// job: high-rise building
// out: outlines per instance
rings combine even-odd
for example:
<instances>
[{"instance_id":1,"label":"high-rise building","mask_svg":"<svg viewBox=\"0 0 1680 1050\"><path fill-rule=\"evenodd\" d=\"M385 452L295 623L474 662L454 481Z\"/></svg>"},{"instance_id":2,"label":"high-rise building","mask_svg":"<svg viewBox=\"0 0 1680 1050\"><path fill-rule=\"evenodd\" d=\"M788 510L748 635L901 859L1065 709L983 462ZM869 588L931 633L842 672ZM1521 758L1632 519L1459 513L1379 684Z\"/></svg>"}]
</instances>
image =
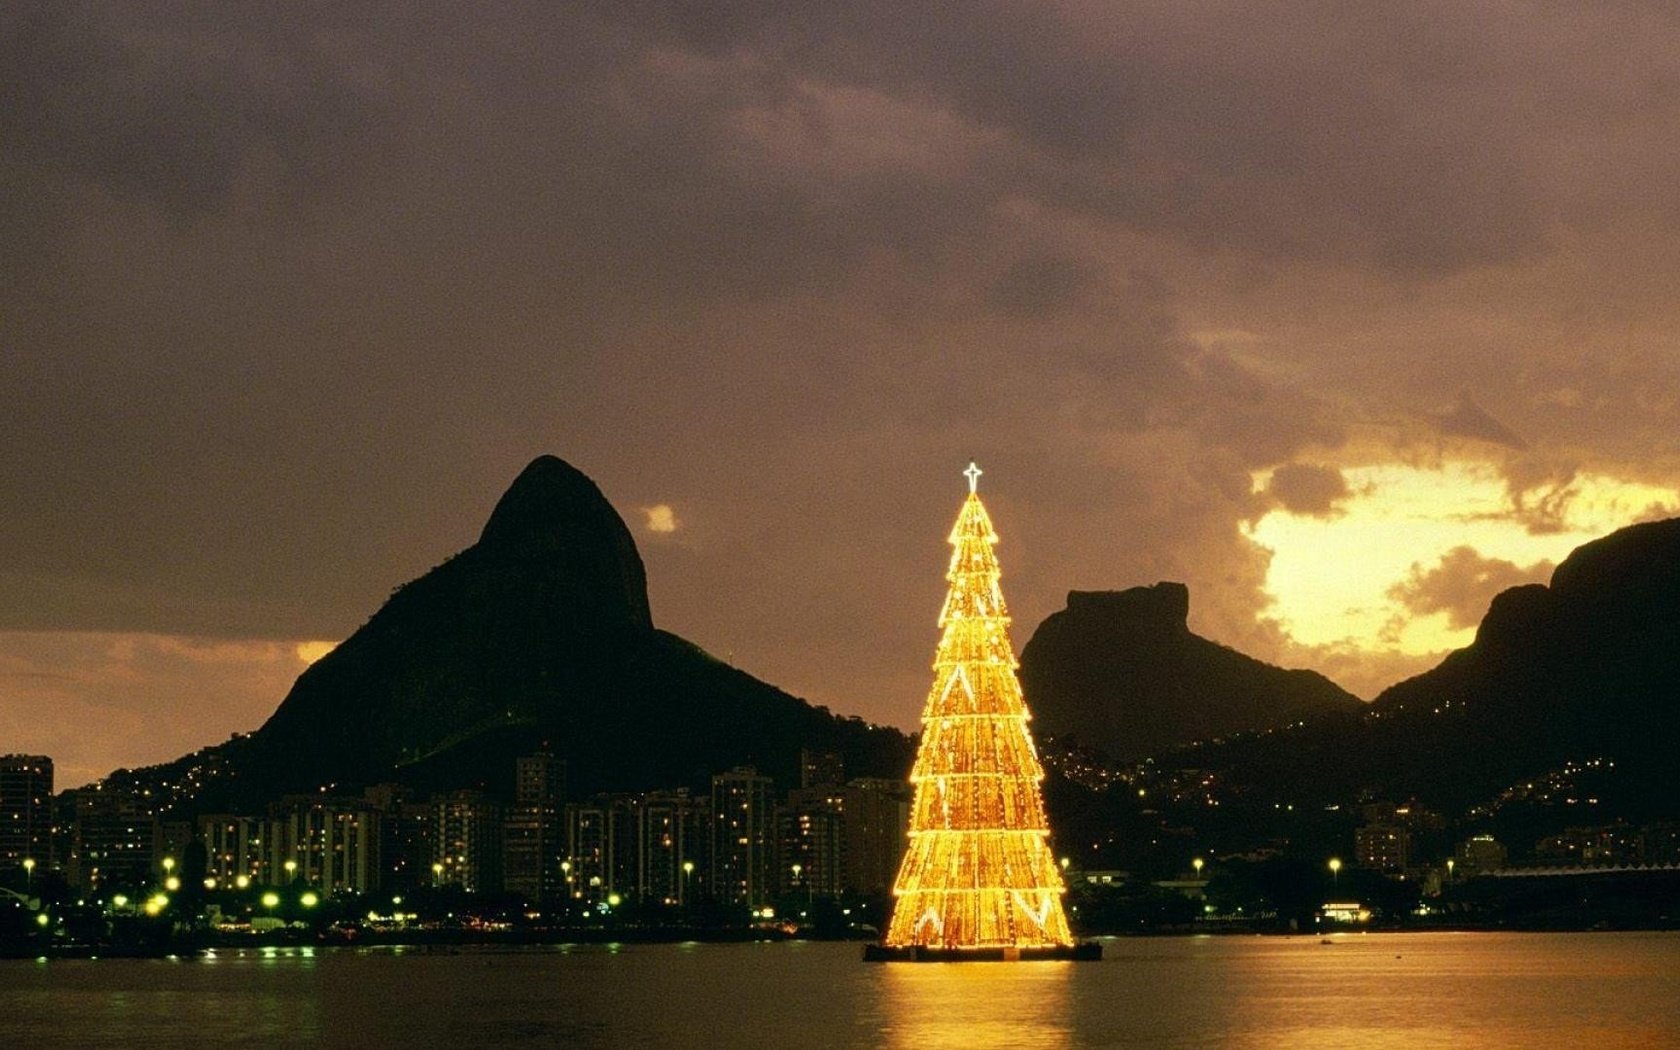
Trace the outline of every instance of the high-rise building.
<instances>
[{"instance_id":1,"label":"high-rise building","mask_svg":"<svg viewBox=\"0 0 1680 1050\"><path fill-rule=\"evenodd\" d=\"M847 818L843 788L835 785L800 789L791 792L778 817L780 854L778 875L782 891L812 896L839 896L844 886L845 825Z\"/></svg>"},{"instance_id":2,"label":"high-rise building","mask_svg":"<svg viewBox=\"0 0 1680 1050\"><path fill-rule=\"evenodd\" d=\"M845 781L843 757L835 753L816 751L810 749L801 749L801 789L839 786Z\"/></svg>"},{"instance_id":3,"label":"high-rise building","mask_svg":"<svg viewBox=\"0 0 1680 1050\"><path fill-rule=\"evenodd\" d=\"M433 855L439 884L458 885L470 893L500 893L503 888L502 866L504 818L502 807L482 791L460 790L433 798L434 824Z\"/></svg>"},{"instance_id":4,"label":"high-rise building","mask_svg":"<svg viewBox=\"0 0 1680 1050\"><path fill-rule=\"evenodd\" d=\"M55 868L52 809L53 781L53 763L50 757L19 754L0 755L0 871L21 867L26 859L41 869Z\"/></svg>"},{"instance_id":5,"label":"high-rise building","mask_svg":"<svg viewBox=\"0 0 1680 1050\"><path fill-rule=\"evenodd\" d=\"M370 786L363 794L368 805L380 814L380 843L381 885L383 889L398 894L434 884L434 810L429 802L415 801L411 790L398 784L387 783Z\"/></svg>"},{"instance_id":6,"label":"high-rise building","mask_svg":"<svg viewBox=\"0 0 1680 1050\"><path fill-rule=\"evenodd\" d=\"M277 881L269 870L269 860L266 844L269 823L266 819L230 814L206 814L199 817L197 823L198 836L206 850L206 875L232 885L242 876L257 884L271 884Z\"/></svg>"},{"instance_id":7,"label":"high-rise building","mask_svg":"<svg viewBox=\"0 0 1680 1050\"><path fill-rule=\"evenodd\" d=\"M89 892L141 889L154 883L154 816L148 799L133 790L101 782L74 791L75 811L69 872L71 884Z\"/></svg>"},{"instance_id":8,"label":"high-rise building","mask_svg":"<svg viewBox=\"0 0 1680 1050\"><path fill-rule=\"evenodd\" d=\"M507 816L504 834L504 884L508 892L520 894L528 900L548 902L563 899L566 895L561 863L564 850L564 801L565 761L545 751L516 759L515 802Z\"/></svg>"},{"instance_id":9,"label":"high-rise building","mask_svg":"<svg viewBox=\"0 0 1680 1050\"><path fill-rule=\"evenodd\" d=\"M1374 823L1355 829L1355 858L1357 866L1382 872L1403 872L1410 866L1411 850L1411 834L1408 828L1396 823Z\"/></svg>"},{"instance_id":10,"label":"high-rise building","mask_svg":"<svg viewBox=\"0 0 1680 1050\"><path fill-rule=\"evenodd\" d=\"M614 889L612 883L617 866L614 862L614 849L619 837L613 833L618 811L608 796L599 796L588 802L567 805L565 809L566 837L566 856L562 863L566 892L572 899L595 903L605 899Z\"/></svg>"},{"instance_id":11,"label":"high-rise building","mask_svg":"<svg viewBox=\"0 0 1680 1050\"><path fill-rule=\"evenodd\" d=\"M776 891L776 834L773 781L749 766L712 776L711 885L713 896L722 901L759 907L767 903Z\"/></svg>"},{"instance_id":12,"label":"high-rise building","mask_svg":"<svg viewBox=\"0 0 1680 1050\"><path fill-rule=\"evenodd\" d=\"M906 849L910 802L910 788L908 782L881 778L855 778L841 790L844 819L844 842L841 883L844 891L866 895L885 895L889 893Z\"/></svg>"},{"instance_id":13,"label":"high-rise building","mask_svg":"<svg viewBox=\"0 0 1680 1050\"><path fill-rule=\"evenodd\" d=\"M157 867L153 874L159 878L165 877L170 869L181 866L188 850L195 837L194 822L189 820L169 819L159 819L153 822L153 843L152 854Z\"/></svg>"},{"instance_id":14,"label":"high-rise building","mask_svg":"<svg viewBox=\"0 0 1680 1050\"><path fill-rule=\"evenodd\" d=\"M598 796L566 807L566 846L563 871L572 898L596 904L612 896L655 904L677 905L691 903L706 881L707 840L710 810L707 800L692 798L686 790Z\"/></svg>"},{"instance_id":15,"label":"high-rise building","mask_svg":"<svg viewBox=\"0 0 1680 1050\"><path fill-rule=\"evenodd\" d=\"M380 888L382 871L380 862L381 814L362 799L313 795L290 796L270 806L267 836L270 881L278 881L298 878L327 893L365 893Z\"/></svg>"},{"instance_id":16,"label":"high-rise building","mask_svg":"<svg viewBox=\"0 0 1680 1050\"><path fill-rule=\"evenodd\" d=\"M1454 853L1459 875L1463 876L1499 870L1507 864L1508 849L1490 834L1477 834L1459 843Z\"/></svg>"},{"instance_id":17,"label":"high-rise building","mask_svg":"<svg viewBox=\"0 0 1680 1050\"><path fill-rule=\"evenodd\" d=\"M704 876L709 808L702 800L691 797L686 788L668 792L651 792L641 797L636 812L638 853L636 895L639 900L668 905L686 905L692 902Z\"/></svg>"}]
</instances>

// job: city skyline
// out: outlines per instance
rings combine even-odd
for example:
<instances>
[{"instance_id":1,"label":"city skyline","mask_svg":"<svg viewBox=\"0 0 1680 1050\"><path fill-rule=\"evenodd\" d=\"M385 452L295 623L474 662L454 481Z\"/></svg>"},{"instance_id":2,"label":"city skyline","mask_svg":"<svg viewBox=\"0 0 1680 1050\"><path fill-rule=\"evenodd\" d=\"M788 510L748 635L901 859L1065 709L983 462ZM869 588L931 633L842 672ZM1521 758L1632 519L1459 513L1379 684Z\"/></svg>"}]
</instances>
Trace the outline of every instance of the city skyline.
<instances>
[{"instance_id":1,"label":"city skyline","mask_svg":"<svg viewBox=\"0 0 1680 1050\"><path fill-rule=\"evenodd\" d=\"M920 708L940 587L926 575L954 470L978 458L1009 529L1012 601L1024 632L1061 606L1066 591L1185 581L1197 632L1270 662L1319 670L1365 698L1465 643L1495 591L1537 580L1581 541L1680 506L1673 194L1680 23L1651 7L1419 11L1392 7L1196 5L1115 10L1070 3L952 15L799 6L686 20L638 6L493 13L392 8L151 14L99 5L29 5L0 14L0 89L27 102L1 122L0 269L0 492L0 736L8 750L54 755L63 786L178 755L261 725L308 663L347 636L397 587L470 543L496 495L531 456L554 452L594 476L632 529L647 566L655 621L762 679L835 710L909 728Z\"/></svg>"}]
</instances>

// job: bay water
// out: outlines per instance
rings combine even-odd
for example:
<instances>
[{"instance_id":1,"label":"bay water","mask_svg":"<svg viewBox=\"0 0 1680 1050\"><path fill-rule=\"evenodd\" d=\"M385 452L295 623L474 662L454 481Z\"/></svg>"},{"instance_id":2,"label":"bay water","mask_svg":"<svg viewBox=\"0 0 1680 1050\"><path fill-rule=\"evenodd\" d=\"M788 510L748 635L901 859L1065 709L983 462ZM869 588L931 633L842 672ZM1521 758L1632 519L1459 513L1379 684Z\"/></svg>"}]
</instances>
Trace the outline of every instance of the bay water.
<instances>
[{"instance_id":1,"label":"bay water","mask_svg":"<svg viewBox=\"0 0 1680 1050\"><path fill-rule=\"evenodd\" d=\"M899 1048L906 1050L1021 1048L1336 1047L1405 1050L1439 1047L1516 1048L1680 1048L1680 933L1375 933L1332 936L1109 938L1100 963L864 964L857 943L605 945L510 949L242 949L183 959L0 961L0 1046L34 1050L219 1046L401 1048L553 1047L558 1048L680 1047Z\"/></svg>"}]
</instances>

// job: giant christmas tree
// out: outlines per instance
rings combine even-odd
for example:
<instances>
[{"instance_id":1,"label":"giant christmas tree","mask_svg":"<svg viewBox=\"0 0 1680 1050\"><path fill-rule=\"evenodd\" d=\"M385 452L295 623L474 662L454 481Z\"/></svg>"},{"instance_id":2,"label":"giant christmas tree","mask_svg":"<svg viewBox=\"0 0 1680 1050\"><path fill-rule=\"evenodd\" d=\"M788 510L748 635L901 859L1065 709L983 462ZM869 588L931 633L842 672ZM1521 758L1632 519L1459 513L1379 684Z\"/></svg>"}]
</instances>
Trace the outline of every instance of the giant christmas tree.
<instances>
[{"instance_id":1,"label":"giant christmas tree","mask_svg":"<svg viewBox=\"0 0 1680 1050\"><path fill-rule=\"evenodd\" d=\"M951 535L950 589L938 622L943 631L934 663L934 682L925 706L921 742L911 776L914 788L908 848L895 883L895 907L884 942L886 949L933 951L954 957L970 954L1034 955L1070 951L1074 942L1060 901L1065 889L1048 843L1049 830L1040 785L1044 773L1028 731L1029 716L1018 679L994 548L998 538L976 490L980 469L971 463L967 471L970 490Z\"/></svg>"}]
</instances>

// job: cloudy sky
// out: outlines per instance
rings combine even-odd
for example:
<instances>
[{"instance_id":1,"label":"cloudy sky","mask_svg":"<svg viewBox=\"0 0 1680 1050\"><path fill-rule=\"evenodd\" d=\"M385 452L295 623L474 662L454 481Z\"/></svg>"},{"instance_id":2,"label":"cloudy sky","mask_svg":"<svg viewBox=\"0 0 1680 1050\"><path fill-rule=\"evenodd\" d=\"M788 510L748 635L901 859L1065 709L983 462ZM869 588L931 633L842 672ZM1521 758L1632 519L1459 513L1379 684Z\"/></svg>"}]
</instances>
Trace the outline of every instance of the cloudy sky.
<instances>
[{"instance_id":1,"label":"cloudy sky","mask_svg":"<svg viewBox=\"0 0 1680 1050\"><path fill-rule=\"evenodd\" d=\"M1680 504L1680 13L1661 3L907 3L157 4L24 1L0 10L0 748L55 755L62 787L260 725L307 661L356 628L396 586L472 542L499 493L533 455L557 453L595 478L642 544L656 621L792 692L876 720L913 725L926 690L950 525L978 459L1021 644L1069 591L1185 580L1196 630L1268 660L1321 669L1365 697L1468 641L1493 592L1546 574L1578 542Z\"/></svg>"}]
</instances>

